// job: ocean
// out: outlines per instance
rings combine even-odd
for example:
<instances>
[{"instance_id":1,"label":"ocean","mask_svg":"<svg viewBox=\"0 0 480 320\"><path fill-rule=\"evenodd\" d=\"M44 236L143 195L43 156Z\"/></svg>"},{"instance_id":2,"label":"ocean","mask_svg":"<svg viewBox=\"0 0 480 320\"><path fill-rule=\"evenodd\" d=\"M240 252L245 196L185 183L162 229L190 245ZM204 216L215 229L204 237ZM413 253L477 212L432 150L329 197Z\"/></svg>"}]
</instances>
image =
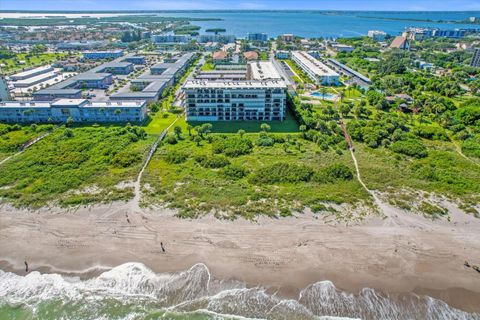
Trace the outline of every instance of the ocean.
<instances>
[{"instance_id":1,"label":"ocean","mask_svg":"<svg viewBox=\"0 0 480 320\"><path fill-rule=\"evenodd\" d=\"M270 38L286 33L291 33L304 37L350 37L365 36L369 30L382 30L393 35L400 34L408 26L423 27L436 27L445 29L466 28L480 28L480 25L466 24L458 24L419 21L415 19L438 21L461 21L473 16L480 17L480 12L382 12L374 11L370 12L360 11L213 11L193 12L183 11L181 12L162 12L157 14L162 16L204 18L221 18L223 21L195 21L191 23L202 27L201 33L210 28L225 28L227 34L233 34L239 37L244 37L251 32L266 32ZM401 19L403 20L385 20L390 19ZM407 21L403 19L412 19Z\"/></svg>"},{"instance_id":2,"label":"ocean","mask_svg":"<svg viewBox=\"0 0 480 320\"><path fill-rule=\"evenodd\" d=\"M196 264L188 270L176 273L156 274L141 263L126 263L85 281L75 277L64 277L58 274L41 274L35 271L25 276L20 276L12 273L0 271L0 319L83 320L96 319L100 320L181 319L321 319L427 319L475 320L480 318L480 314L470 314L450 307L444 302L425 296L419 296L412 294L391 296L366 288L355 294L348 293L338 290L329 280L312 284L300 292L298 299L283 299L258 287L248 288L241 282L214 279L205 264Z\"/></svg>"}]
</instances>

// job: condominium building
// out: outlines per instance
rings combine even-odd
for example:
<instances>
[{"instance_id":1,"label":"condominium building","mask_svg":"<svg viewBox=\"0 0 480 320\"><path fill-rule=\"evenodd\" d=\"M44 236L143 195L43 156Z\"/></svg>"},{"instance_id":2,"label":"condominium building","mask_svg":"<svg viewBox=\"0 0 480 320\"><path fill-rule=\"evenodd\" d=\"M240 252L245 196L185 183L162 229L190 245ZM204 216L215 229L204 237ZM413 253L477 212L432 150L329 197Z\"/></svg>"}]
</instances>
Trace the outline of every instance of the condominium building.
<instances>
[{"instance_id":1,"label":"condominium building","mask_svg":"<svg viewBox=\"0 0 480 320\"><path fill-rule=\"evenodd\" d=\"M185 102L186 116L187 120L194 121L247 121L251 120L262 121L281 121L285 119L286 107L286 92L287 86L271 62L253 62L248 65L247 72L247 80L239 80L239 81L228 79L218 80L189 80L183 86L186 98Z\"/></svg>"},{"instance_id":2,"label":"condominium building","mask_svg":"<svg viewBox=\"0 0 480 320\"><path fill-rule=\"evenodd\" d=\"M322 85L340 85L340 75L336 72L323 63L311 56L307 53L302 51L294 51L291 56L293 61L317 84Z\"/></svg>"},{"instance_id":3,"label":"condominium building","mask_svg":"<svg viewBox=\"0 0 480 320\"><path fill-rule=\"evenodd\" d=\"M191 36L187 35L152 35L151 38L150 38L152 42L157 43L187 43L191 41Z\"/></svg>"},{"instance_id":4,"label":"condominium building","mask_svg":"<svg viewBox=\"0 0 480 320\"><path fill-rule=\"evenodd\" d=\"M189 65L192 60L196 57L196 53L186 53L184 55L167 59L162 63L156 64L146 71L136 79L131 80L131 87L132 91L120 91L110 96L110 100L118 100L122 101L131 100L145 100L148 102L158 101L163 92L169 85L173 85L183 72Z\"/></svg>"},{"instance_id":5,"label":"condominium building","mask_svg":"<svg viewBox=\"0 0 480 320\"><path fill-rule=\"evenodd\" d=\"M0 102L0 121L12 123L60 123L65 122L70 118L75 122L141 122L146 118L147 114L146 101L120 101L116 102L108 101L97 101L91 102L85 99L59 99L51 102L43 101L20 102L18 101L10 101Z\"/></svg>"},{"instance_id":6,"label":"condominium building","mask_svg":"<svg viewBox=\"0 0 480 320\"><path fill-rule=\"evenodd\" d=\"M203 34L205 35L201 35L197 36L197 41L200 43L216 42L219 43L235 43L236 38L234 35L214 34Z\"/></svg>"},{"instance_id":7,"label":"condominium building","mask_svg":"<svg viewBox=\"0 0 480 320\"><path fill-rule=\"evenodd\" d=\"M124 54L122 50L115 50L113 51L96 51L84 52L83 55L85 59L95 59L93 60L100 59L115 59L123 56L123 54Z\"/></svg>"},{"instance_id":8,"label":"condominium building","mask_svg":"<svg viewBox=\"0 0 480 320\"><path fill-rule=\"evenodd\" d=\"M248 33L247 36L247 40L252 41L257 41L266 42L268 39L268 35L265 33Z\"/></svg>"},{"instance_id":9,"label":"condominium building","mask_svg":"<svg viewBox=\"0 0 480 320\"><path fill-rule=\"evenodd\" d=\"M472 58L471 65L471 66L476 67L480 67L480 48L475 48L474 55Z\"/></svg>"},{"instance_id":10,"label":"condominium building","mask_svg":"<svg viewBox=\"0 0 480 320\"><path fill-rule=\"evenodd\" d=\"M295 40L295 36L292 34L284 34L280 36L281 39L286 42L293 42Z\"/></svg>"},{"instance_id":11,"label":"condominium building","mask_svg":"<svg viewBox=\"0 0 480 320\"><path fill-rule=\"evenodd\" d=\"M53 85L47 88L33 93L34 100L41 101L39 100L48 101L60 98L67 98L76 99L81 97L81 92L77 89L107 89L112 84L113 80L112 74L117 74L126 75L130 73L134 70L133 64L130 62L123 62L124 58L120 57L113 61L104 63L86 72L77 75L59 83Z\"/></svg>"},{"instance_id":12,"label":"condominium building","mask_svg":"<svg viewBox=\"0 0 480 320\"><path fill-rule=\"evenodd\" d=\"M50 65L45 65L47 66L43 66L24 71L10 76L10 80L17 81L24 80L44 74L49 73L54 71L53 67Z\"/></svg>"},{"instance_id":13,"label":"condominium building","mask_svg":"<svg viewBox=\"0 0 480 320\"><path fill-rule=\"evenodd\" d=\"M374 40L374 41L381 42L385 41L385 39L387 35L384 31L376 30L371 30L369 31L368 32L368 37Z\"/></svg>"}]
</instances>

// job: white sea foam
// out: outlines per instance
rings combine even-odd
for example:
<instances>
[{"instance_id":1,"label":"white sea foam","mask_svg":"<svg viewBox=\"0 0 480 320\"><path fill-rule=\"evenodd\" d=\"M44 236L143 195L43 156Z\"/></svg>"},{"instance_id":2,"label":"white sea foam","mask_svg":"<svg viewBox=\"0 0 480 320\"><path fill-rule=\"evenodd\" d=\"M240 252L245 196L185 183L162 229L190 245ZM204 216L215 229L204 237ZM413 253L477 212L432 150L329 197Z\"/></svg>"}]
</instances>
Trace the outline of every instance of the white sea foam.
<instances>
[{"instance_id":1,"label":"white sea foam","mask_svg":"<svg viewBox=\"0 0 480 320\"><path fill-rule=\"evenodd\" d=\"M348 293L338 290L332 282L324 281L313 284L301 291L298 301L282 299L275 295L270 295L262 288L247 288L236 282L212 280L208 268L203 264L197 264L185 272L156 274L141 263L126 263L103 273L97 277L87 280L62 276L58 274L42 274L34 271L23 277L12 273L0 271L0 303L29 306L33 311L41 303L52 300L81 304L83 308L97 307L104 301L117 301L118 303L138 306L153 305L155 309L184 314L197 313L207 314L216 318L253 319L320 319L324 320L355 319L446 319L461 320L480 319L480 314L470 314L450 307L444 302L428 297L413 295L389 296L368 288L362 290L356 294ZM137 308L124 319L139 319L141 312ZM110 319L100 315L99 319Z\"/></svg>"}]
</instances>

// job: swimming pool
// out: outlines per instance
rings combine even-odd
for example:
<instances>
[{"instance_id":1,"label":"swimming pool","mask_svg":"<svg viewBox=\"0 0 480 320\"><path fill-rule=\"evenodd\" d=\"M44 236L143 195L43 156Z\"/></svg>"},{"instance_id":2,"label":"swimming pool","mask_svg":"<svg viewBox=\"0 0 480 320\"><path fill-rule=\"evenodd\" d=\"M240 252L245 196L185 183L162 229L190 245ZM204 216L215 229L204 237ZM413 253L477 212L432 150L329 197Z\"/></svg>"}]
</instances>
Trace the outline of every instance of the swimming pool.
<instances>
[{"instance_id":1,"label":"swimming pool","mask_svg":"<svg viewBox=\"0 0 480 320\"><path fill-rule=\"evenodd\" d=\"M311 95L315 97L320 98L327 100L332 100L336 97L334 96L336 95L329 93L322 94L321 92L315 91L317 92L312 92Z\"/></svg>"}]
</instances>

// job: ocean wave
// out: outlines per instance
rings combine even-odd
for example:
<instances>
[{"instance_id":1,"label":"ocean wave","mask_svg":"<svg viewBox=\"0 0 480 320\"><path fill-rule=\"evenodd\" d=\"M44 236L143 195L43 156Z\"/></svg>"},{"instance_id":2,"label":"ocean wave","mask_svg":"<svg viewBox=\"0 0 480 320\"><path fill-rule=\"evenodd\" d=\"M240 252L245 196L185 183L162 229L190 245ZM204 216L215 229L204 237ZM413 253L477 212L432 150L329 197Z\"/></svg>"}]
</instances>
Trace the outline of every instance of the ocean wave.
<instances>
[{"instance_id":1,"label":"ocean wave","mask_svg":"<svg viewBox=\"0 0 480 320\"><path fill-rule=\"evenodd\" d=\"M366 288L355 294L344 292L336 288L332 282L324 281L315 283L302 290L297 300L281 298L259 287L249 288L237 281L220 280L212 278L206 264L197 264L183 272L157 274L141 263L127 263L102 273L97 277L87 280L55 274L41 274L35 271L23 276L0 270L0 319L3 313L21 315L17 318L50 319L60 318L65 319L125 319L164 318L187 319L191 318L206 319L356 319L432 319L475 320L480 319L480 315L468 313L450 307L445 303L430 297L411 294L395 295L388 295Z\"/></svg>"}]
</instances>

